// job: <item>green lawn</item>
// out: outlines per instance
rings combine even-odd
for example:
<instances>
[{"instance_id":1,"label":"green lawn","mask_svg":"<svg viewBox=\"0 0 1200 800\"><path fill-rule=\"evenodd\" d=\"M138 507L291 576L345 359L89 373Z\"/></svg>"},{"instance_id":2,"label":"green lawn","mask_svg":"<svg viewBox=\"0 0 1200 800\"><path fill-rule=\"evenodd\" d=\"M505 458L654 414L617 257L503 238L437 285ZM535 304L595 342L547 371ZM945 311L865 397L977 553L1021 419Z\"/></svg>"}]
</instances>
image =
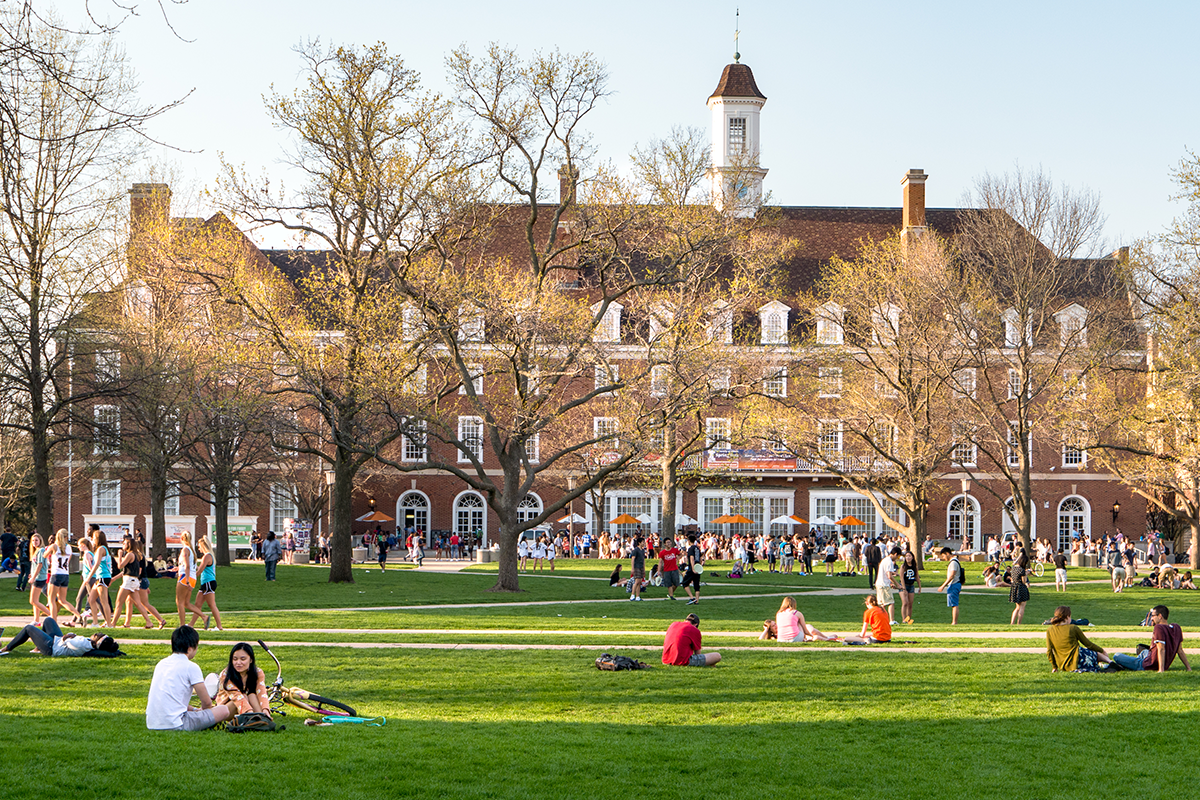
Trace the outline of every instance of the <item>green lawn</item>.
<instances>
[{"instance_id":1,"label":"green lawn","mask_svg":"<svg viewBox=\"0 0 1200 800\"><path fill-rule=\"evenodd\" d=\"M354 651L344 648L279 648L287 681L350 702L363 714L388 716L387 727L306 728L293 718L279 734L164 734L145 731L143 712L150 672L166 647L134 647L128 658L110 661L11 655L2 662L5 691L0 694L0 752L8 754L5 798L43 798L47 792L88 797L341 797L592 798L622 795L671 799L698 792L711 797L909 797L1085 798L1108 789L1130 790L1149 798L1187 796L1200 690L1192 674L1051 675L1041 655L917 655L860 650L821 653L735 653L710 671L660 667L638 673L600 673L590 665L597 652ZM220 668L225 649L205 646L196 659L205 672Z\"/></svg>"}]
</instances>

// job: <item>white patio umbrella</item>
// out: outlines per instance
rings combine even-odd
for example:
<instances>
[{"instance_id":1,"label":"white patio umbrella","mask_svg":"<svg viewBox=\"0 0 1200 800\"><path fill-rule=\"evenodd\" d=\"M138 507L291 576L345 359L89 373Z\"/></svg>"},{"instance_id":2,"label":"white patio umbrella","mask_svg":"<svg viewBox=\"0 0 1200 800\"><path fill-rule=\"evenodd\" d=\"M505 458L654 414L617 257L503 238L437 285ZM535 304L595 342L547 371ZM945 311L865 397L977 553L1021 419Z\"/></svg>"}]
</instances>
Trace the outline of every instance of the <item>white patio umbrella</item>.
<instances>
[{"instance_id":1,"label":"white patio umbrella","mask_svg":"<svg viewBox=\"0 0 1200 800\"><path fill-rule=\"evenodd\" d=\"M652 522L652 518L649 514L643 513L644 514L637 515L636 518L638 521L644 524L649 524Z\"/></svg>"},{"instance_id":2,"label":"white patio umbrella","mask_svg":"<svg viewBox=\"0 0 1200 800\"><path fill-rule=\"evenodd\" d=\"M770 520L770 524L798 525L802 523L790 516L784 515Z\"/></svg>"},{"instance_id":3,"label":"white patio umbrella","mask_svg":"<svg viewBox=\"0 0 1200 800\"><path fill-rule=\"evenodd\" d=\"M555 521L560 524L582 524L588 522L587 518L577 514L570 514Z\"/></svg>"},{"instance_id":4,"label":"white patio umbrella","mask_svg":"<svg viewBox=\"0 0 1200 800\"><path fill-rule=\"evenodd\" d=\"M698 524L698 521L690 516L685 514L676 514L675 521L677 527L689 525L694 525Z\"/></svg>"},{"instance_id":5,"label":"white patio umbrella","mask_svg":"<svg viewBox=\"0 0 1200 800\"><path fill-rule=\"evenodd\" d=\"M825 515L824 515L811 521L811 525L815 526L820 525L826 525L833 526L837 524L836 521Z\"/></svg>"}]
</instances>

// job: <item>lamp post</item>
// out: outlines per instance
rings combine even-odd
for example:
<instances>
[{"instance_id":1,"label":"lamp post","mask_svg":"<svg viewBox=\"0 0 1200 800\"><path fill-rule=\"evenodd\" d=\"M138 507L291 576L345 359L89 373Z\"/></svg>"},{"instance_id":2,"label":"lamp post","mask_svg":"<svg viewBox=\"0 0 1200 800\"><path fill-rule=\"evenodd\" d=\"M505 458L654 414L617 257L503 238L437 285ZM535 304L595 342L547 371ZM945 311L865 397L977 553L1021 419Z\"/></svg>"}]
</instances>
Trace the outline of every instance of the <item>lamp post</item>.
<instances>
[{"instance_id":1,"label":"lamp post","mask_svg":"<svg viewBox=\"0 0 1200 800\"><path fill-rule=\"evenodd\" d=\"M1112 514L1112 520L1115 525L1119 517L1120 505L1119 501L1114 501L1111 512Z\"/></svg>"},{"instance_id":2,"label":"lamp post","mask_svg":"<svg viewBox=\"0 0 1200 800\"><path fill-rule=\"evenodd\" d=\"M961 478L961 488L964 496L963 505L963 544L965 549L969 535L973 540L973 525L971 517L971 498L970 494L971 484L970 478Z\"/></svg>"}]
</instances>

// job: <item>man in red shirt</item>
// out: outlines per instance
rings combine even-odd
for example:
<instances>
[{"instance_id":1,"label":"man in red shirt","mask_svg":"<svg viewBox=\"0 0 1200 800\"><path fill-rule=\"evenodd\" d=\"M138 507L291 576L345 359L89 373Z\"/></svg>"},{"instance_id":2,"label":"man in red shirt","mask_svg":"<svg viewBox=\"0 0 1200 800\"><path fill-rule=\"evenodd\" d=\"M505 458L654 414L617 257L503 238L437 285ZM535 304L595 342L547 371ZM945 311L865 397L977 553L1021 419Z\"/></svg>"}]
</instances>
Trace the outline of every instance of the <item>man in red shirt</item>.
<instances>
[{"instance_id":1,"label":"man in red shirt","mask_svg":"<svg viewBox=\"0 0 1200 800\"><path fill-rule=\"evenodd\" d=\"M678 564L681 553L675 546L672 538L668 537L663 540L659 555L659 563L663 586L667 588L669 599L675 600L675 588L681 584L681 577L679 571Z\"/></svg>"},{"instance_id":2,"label":"man in red shirt","mask_svg":"<svg viewBox=\"0 0 1200 800\"><path fill-rule=\"evenodd\" d=\"M1182 633L1180 625L1168 623L1169 609L1163 605L1157 605L1150 610L1150 621L1154 625L1150 647L1136 655L1113 653L1113 660L1122 668L1130 670L1140 670L1166 672L1177 655L1187 671L1191 671L1190 663L1182 647Z\"/></svg>"},{"instance_id":3,"label":"man in red shirt","mask_svg":"<svg viewBox=\"0 0 1200 800\"><path fill-rule=\"evenodd\" d=\"M717 664L721 659L721 655L715 652L701 653L701 635L699 630L700 620L695 613L688 615L685 620L672 623L669 627L665 637L662 656L662 663L667 665L686 666L709 666Z\"/></svg>"},{"instance_id":4,"label":"man in red shirt","mask_svg":"<svg viewBox=\"0 0 1200 800\"><path fill-rule=\"evenodd\" d=\"M876 596L870 595L865 598L866 611L864 613L862 630L858 636L847 636L844 641L848 644L861 645L887 642L891 640L892 634L888 614L879 605Z\"/></svg>"}]
</instances>

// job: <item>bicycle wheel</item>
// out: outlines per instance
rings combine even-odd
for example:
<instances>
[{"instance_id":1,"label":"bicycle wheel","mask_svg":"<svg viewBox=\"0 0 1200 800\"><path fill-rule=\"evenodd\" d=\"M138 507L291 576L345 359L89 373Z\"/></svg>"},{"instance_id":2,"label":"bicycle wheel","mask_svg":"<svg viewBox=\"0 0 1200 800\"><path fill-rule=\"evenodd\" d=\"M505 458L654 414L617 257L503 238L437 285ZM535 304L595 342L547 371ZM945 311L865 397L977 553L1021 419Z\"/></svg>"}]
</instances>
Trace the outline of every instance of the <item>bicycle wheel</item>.
<instances>
[{"instance_id":1,"label":"bicycle wheel","mask_svg":"<svg viewBox=\"0 0 1200 800\"><path fill-rule=\"evenodd\" d=\"M303 691L303 698L293 694L288 697L287 702L297 707L315 714L338 716L358 716L355 709L347 705L323 696Z\"/></svg>"},{"instance_id":2,"label":"bicycle wheel","mask_svg":"<svg viewBox=\"0 0 1200 800\"><path fill-rule=\"evenodd\" d=\"M1044 574L1044 565L1040 562L1035 562L1033 566L1033 570L1035 577L1041 578Z\"/></svg>"}]
</instances>

